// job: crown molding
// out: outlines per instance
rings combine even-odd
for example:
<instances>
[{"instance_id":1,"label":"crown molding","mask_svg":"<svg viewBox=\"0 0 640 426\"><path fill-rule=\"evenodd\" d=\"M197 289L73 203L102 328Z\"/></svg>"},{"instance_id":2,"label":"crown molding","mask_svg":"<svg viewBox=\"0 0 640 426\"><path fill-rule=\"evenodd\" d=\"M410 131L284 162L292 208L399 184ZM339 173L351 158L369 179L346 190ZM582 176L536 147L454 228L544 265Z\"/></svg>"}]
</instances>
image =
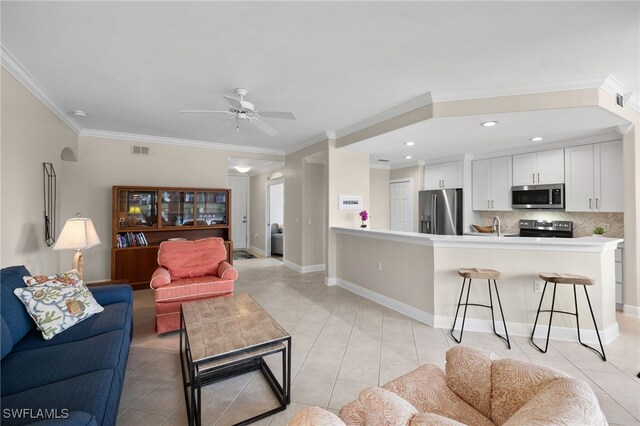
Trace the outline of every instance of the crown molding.
<instances>
[{"instance_id":1,"label":"crown molding","mask_svg":"<svg viewBox=\"0 0 640 426\"><path fill-rule=\"evenodd\" d=\"M372 169L390 170L391 168L391 166L387 164L382 164L370 163L369 168Z\"/></svg>"},{"instance_id":2,"label":"crown molding","mask_svg":"<svg viewBox=\"0 0 640 426\"><path fill-rule=\"evenodd\" d=\"M630 108L640 113L640 98L637 93L633 93L629 95L629 100L627 104Z\"/></svg>"},{"instance_id":3,"label":"crown molding","mask_svg":"<svg viewBox=\"0 0 640 426\"><path fill-rule=\"evenodd\" d=\"M88 129L83 129L79 136L103 138L113 139L123 141L131 141L149 143L195 147L229 151L251 153L257 153L284 156L285 152L281 150L263 148L248 146L241 146L229 144L195 140L144 135Z\"/></svg>"},{"instance_id":4,"label":"crown molding","mask_svg":"<svg viewBox=\"0 0 640 426\"><path fill-rule=\"evenodd\" d=\"M15 78L39 100L53 112L61 120L77 134L80 134L82 127L71 118L65 110L54 98L37 80L13 55L4 45L0 44L0 65Z\"/></svg>"},{"instance_id":5,"label":"crown molding","mask_svg":"<svg viewBox=\"0 0 640 426\"><path fill-rule=\"evenodd\" d=\"M406 113L430 104L433 102L430 91L426 93L421 95L368 118L360 121L336 131L335 134L336 139L339 139L345 136L367 128Z\"/></svg>"},{"instance_id":6,"label":"crown molding","mask_svg":"<svg viewBox=\"0 0 640 426\"><path fill-rule=\"evenodd\" d=\"M414 167L424 166L425 162L421 160L416 160L405 163L390 164L390 169L392 170L405 168Z\"/></svg>"},{"instance_id":7,"label":"crown molding","mask_svg":"<svg viewBox=\"0 0 640 426\"><path fill-rule=\"evenodd\" d=\"M302 150L317 143L324 141L328 139L333 139L329 135L334 133L332 132L326 132L318 135L313 138L306 141L300 144L290 148L284 151L285 155L289 155Z\"/></svg>"}]
</instances>

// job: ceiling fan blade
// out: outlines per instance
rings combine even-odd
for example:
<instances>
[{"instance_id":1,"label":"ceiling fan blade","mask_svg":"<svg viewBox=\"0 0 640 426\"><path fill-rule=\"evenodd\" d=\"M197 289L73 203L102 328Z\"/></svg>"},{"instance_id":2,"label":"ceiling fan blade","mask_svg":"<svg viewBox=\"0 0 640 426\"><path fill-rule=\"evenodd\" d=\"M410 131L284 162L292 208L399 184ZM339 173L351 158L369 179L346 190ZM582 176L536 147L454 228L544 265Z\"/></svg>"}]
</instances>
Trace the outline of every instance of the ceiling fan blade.
<instances>
[{"instance_id":1,"label":"ceiling fan blade","mask_svg":"<svg viewBox=\"0 0 640 426\"><path fill-rule=\"evenodd\" d=\"M239 110L243 110L243 106L240 100L229 96L223 95L223 96L229 103L234 109Z\"/></svg>"},{"instance_id":2,"label":"ceiling fan blade","mask_svg":"<svg viewBox=\"0 0 640 426\"><path fill-rule=\"evenodd\" d=\"M263 121L258 118L252 118L251 120L250 118L250 123L254 125L258 128L271 136L273 136L279 133L279 131Z\"/></svg>"},{"instance_id":3,"label":"ceiling fan blade","mask_svg":"<svg viewBox=\"0 0 640 426\"><path fill-rule=\"evenodd\" d=\"M233 114L233 113L228 111L210 110L181 110L178 112L183 113L218 113L229 114Z\"/></svg>"},{"instance_id":4,"label":"ceiling fan blade","mask_svg":"<svg viewBox=\"0 0 640 426\"><path fill-rule=\"evenodd\" d=\"M256 112L262 117L273 118L283 119L296 120L296 116L292 113L290 112L268 111L258 111L260 112Z\"/></svg>"}]
</instances>

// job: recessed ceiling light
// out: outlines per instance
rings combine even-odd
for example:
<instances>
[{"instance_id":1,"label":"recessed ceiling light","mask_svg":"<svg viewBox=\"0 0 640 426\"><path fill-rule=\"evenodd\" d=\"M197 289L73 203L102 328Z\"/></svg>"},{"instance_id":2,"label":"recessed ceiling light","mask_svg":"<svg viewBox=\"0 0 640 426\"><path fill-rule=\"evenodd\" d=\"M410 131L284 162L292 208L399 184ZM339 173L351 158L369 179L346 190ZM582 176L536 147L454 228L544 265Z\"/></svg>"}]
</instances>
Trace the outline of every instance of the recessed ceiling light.
<instances>
[{"instance_id":1,"label":"recessed ceiling light","mask_svg":"<svg viewBox=\"0 0 640 426\"><path fill-rule=\"evenodd\" d=\"M251 168L250 166L236 166L234 167L238 172L243 173L245 173L252 169Z\"/></svg>"},{"instance_id":2,"label":"recessed ceiling light","mask_svg":"<svg viewBox=\"0 0 640 426\"><path fill-rule=\"evenodd\" d=\"M404 144L407 146L411 146L415 145L415 142L411 141L409 141Z\"/></svg>"},{"instance_id":3,"label":"recessed ceiling light","mask_svg":"<svg viewBox=\"0 0 640 426\"><path fill-rule=\"evenodd\" d=\"M408 155L404 156L404 159L412 159L412 156L411 155Z\"/></svg>"},{"instance_id":4,"label":"recessed ceiling light","mask_svg":"<svg viewBox=\"0 0 640 426\"><path fill-rule=\"evenodd\" d=\"M74 110L73 113L73 115L80 117L86 117L86 112L79 110Z\"/></svg>"},{"instance_id":5,"label":"recessed ceiling light","mask_svg":"<svg viewBox=\"0 0 640 426\"><path fill-rule=\"evenodd\" d=\"M538 142L543 140L543 138L541 137L534 137L529 140L533 142Z\"/></svg>"},{"instance_id":6,"label":"recessed ceiling light","mask_svg":"<svg viewBox=\"0 0 640 426\"><path fill-rule=\"evenodd\" d=\"M496 121L486 121L488 122L483 122L481 125L485 127L492 127L498 124L498 122Z\"/></svg>"}]
</instances>

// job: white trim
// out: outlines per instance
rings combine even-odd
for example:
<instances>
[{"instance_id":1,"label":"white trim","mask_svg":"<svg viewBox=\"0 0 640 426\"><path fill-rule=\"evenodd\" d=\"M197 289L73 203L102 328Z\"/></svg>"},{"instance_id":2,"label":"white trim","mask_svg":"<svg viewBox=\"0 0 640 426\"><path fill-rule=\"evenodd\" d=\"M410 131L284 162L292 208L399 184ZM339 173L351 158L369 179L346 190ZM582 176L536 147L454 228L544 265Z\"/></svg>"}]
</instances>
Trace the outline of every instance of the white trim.
<instances>
[{"instance_id":1,"label":"white trim","mask_svg":"<svg viewBox=\"0 0 640 426\"><path fill-rule=\"evenodd\" d=\"M337 285L337 278L335 277L325 277L325 279L324 281L326 286L333 286Z\"/></svg>"},{"instance_id":2,"label":"white trim","mask_svg":"<svg viewBox=\"0 0 640 426\"><path fill-rule=\"evenodd\" d=\"M289 155L313 145L326 140L331 139L335 139L330 137L330 135L336 136L333 132L327 132L323 133L316 136L311 139L304 142L303 143L287 149L285 151L285 155Z\"/></svg>"},{"instance_id":3,"label":"white trim","mask_svg":"<svg viewBox=\"0 0 640 426\"><path fill-rule=\"evenodd\" d=\"M311 156L304 157L304 163L321 164L327 164L327 163L326 159L318 159Z\"/></svg>"},{"instance_id":4,"label":"white trim","mask_svg":"<svg viewBox=\"0 0 640 426\"><path fill-rule=\"evenodd\" d=\"M283 185L282 189L283 195L283 223L285 220L285 179L284 177L271 180L267 179L265 182L264 192L265 196L265 231L265 238L264 242L265 250L265 256L270 257L271 255L271 226L270 219L271 221L270 212L270 186L281 184ZM286 242L283 236L283 262L285 262L284 257L286 250Z\"/></svg>"},{"instance_id":5,"label":"white trim","mask_svg":"<svg viewBox=\"0 0 640 426\"><path fill-rule=\"evenodd\" d=\"M391 170L406 168L423 166L426 162L422 160L414 160L414 161L399 163L391 164L390 167Z\"/></svg>"},{"instance_id":6,"label":"white trim","mask_svg":"<svg viewBox=\"0 0 640 426\"><path fill-rule=\"evenodd\" d=\"M265 251L254 246L250 245L248 247L248 251L252 251L264 257L266 257L266 255Z\"/></svg>"},{"instance_id":7,"label":"white trim","mask_svg":"<svg viewBox=\"0 0 640 426\"><path fill-rule=\"evenodd\" d=\"M629 107L637 112L640 112L640 96L636 93L632 93L627 104Z\"/></svg>"},{"instance_id":8,"label":"white trim","mask_svg":"<svg viewBox=\"0 0 640 426\"><path fill-rule=\"evenodd\" d=\"M600 86L601 90L602 89L608 93L614 95L621 94L625 93L625 85L617 79L611 75L608 75Z\"/></svg>"},{"instance_id":9,"label":"white trim","mask_svg":"<svg viewBox=\"0 0 640 426\"><path fill-rule=\"evenodd\" d=\"M340 278L326 278L324 282L328 284L335 281L337 285L351 292L373 301L423 323L435 328L450 329L453 323L453 317L437 316L386 296L362 287ZM493 333L491 320L482 320L467 318L465 322L465 331ZM577 341L576 329L569 327L560 327L552 326L551 340L558 340ZM531 337L532 324L506 322L510 336L520 336ZM620 335L617 321L604 330L599 330L604 345L608 344ZM598 343L597 336L594 330L581 329L581 338L588 344ZM538 325L536 332L536 337L546 338L548 326ZM499 333L503 333L504 327L500 321L496 321L496 328ZM461 325L460 320L456 329L457 331Z\"/></svg>"},{"instance_id":10,"label":"white trim","mask_svg":"<svg viewBox=\"0 0 640 426\"><path fill-rule=\"evenodd\" d=\"M575 327L565 327L551 326L550 340L557 341L577 341L577 333ZM467 318L465 321L465 331L489 333L493 333L492 321ZM510 336L517 336L530 337L533 329L533 324L523 323L507 322L508 331ZM603 330L599 330L603 345L609 344L619 336L619 327L617 322ZM587 329L581 329L581 338L586 343L598 345L598 339L595 330ZM537 345L544 344L549 326L545 324L537 324L535 337ZM436 316L434 328L451 329L453 322L453 317L440 316ZM501 321L496 320L496 328L497 332L504 335L504 328ZM455 328L459 332L461 325L461 313Z\"/></svg>"},{"instance_id":11,"label":"white trim","mask_svg":"<svg viewBox=\"0 0 640 426\"><path fill-rule=\"evenodd\" d=\"M305 274L306 273L325 271L325 264L309 265L304 266L298 265L288 260L283 259L283 265L299 273Z\"/></svg>"},{"instance_id":12,"label":"white trim","mask_svg":"<svg viewBox=\"0 0 640 426\"><path fill-rule=\"evenodd\" d=\"M332 278L338 286L354 293L398 312L416 320L424 323L433 327L434 321L433 315L429 313L378 293L362 287L340 278Z\"/></svg>"},{"instance_id":13,"label":"white trim","mask_svg":"<svg viewBox=\"0 0 640 426\"><path fill-rule=\"evenodd\" d=\"M623 307L623 313L638 318L640 318L640 307L631 305L628 305L624 304Z\"/></svg>"},{"instance_id":14,"label":"white trim","mask_svg":"<svg viewBox=\"0 0 640 426\"><path fill-rule=\"evenodd\" d=\"M55 99L36 79L10 52L4 45L0 44L0 64L29 91L78 135L82 130L82 127L76 122L72 118L63 107Z\"/></svg>"},{"instance_id":15,"label":"white trim","mask_svg":"<svg viewBox=\"0 0 640 426\"><path fill-rule=\"evenodd\" d=\"M221 143L186 139L136 134L89 129L85 129L80 132L80 136L103 138L113 139L121 141L132 141L148 143L154 143L170 145L186 146L238 152L255 153L267 154L285 156L284 150L262 148L250 146L240 146L236 144Z\"/></svg>"},{"instance_id":16,"label":"white trim","mask_svg":"<svg viewBox=\"0 0 640 426\"><path fill-rule=\"evenodd\" d=\"M336 138L338 139L356 132L370 127L385 121L433 103L431 92L426 93L395 106L389 109L336 131L335 134Z\"/></svg>"}]
</instances>

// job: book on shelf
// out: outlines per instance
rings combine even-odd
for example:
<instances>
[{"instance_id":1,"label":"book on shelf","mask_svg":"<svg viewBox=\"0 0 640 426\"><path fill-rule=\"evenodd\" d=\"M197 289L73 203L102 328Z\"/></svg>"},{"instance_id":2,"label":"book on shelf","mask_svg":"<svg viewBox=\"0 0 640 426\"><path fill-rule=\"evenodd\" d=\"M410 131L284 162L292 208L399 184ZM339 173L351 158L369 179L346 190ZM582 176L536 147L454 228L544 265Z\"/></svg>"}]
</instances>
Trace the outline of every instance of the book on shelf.
<instances>
[{"instance_id":1,"label":"book on shelf","mask_svg":"<svg viewBox=\"0 0 640 426\"><path fill-rule=\"evenodd\" d=\"M117 234L117 248L122 248L143 246L147 246L148 242L143 232L124 232Z\"/></svg>"}]
</instances>

